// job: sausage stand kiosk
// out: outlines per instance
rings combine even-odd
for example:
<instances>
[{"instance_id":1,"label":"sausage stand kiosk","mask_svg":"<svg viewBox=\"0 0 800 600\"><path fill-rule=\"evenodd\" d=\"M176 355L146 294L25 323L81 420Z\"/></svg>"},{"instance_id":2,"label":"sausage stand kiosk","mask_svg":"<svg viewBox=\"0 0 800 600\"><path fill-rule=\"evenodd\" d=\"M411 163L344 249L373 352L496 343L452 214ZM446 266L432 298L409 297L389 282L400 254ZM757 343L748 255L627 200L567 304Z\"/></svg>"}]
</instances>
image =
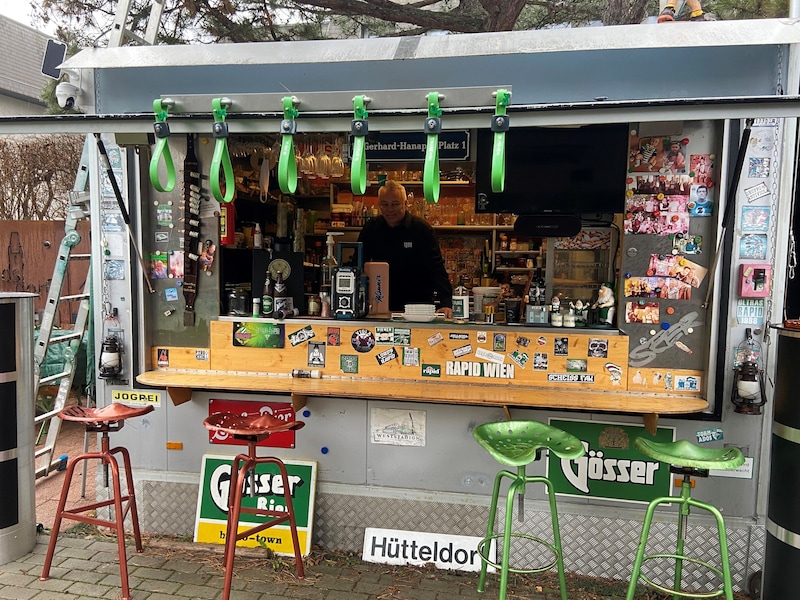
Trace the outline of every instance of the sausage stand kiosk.
<instances>
[{"instance_id":1,"label":"sausage stand kiosk","mask_svg":"<svg viewBox=\"0 0 800 600\"><path fill-rule=\"evenodd\" d=\"M510 417L554 422L581 438L588 452L582 460L537 462L557 483L568 571L627 579L646 500L670 492L671 475L631 449L638 431L715 447L734 445L748 457L743 468L698 481L698 492L726 514L735 589L743 589L764 561L770 403L773 363L764 333L770 320L780 321L792 205L796 136L798 23L786 19L332 41L95 49L82 51L65 62L85 115L60 121L3 120L4 132L45 130L103 133L109 168L120 184L131 227L124 222L105 168L92 171L91 187L97 345L112 336L120 346L121 368L98 381L97 402L153 403L157 410L116 434L132 455L143 531L209 537L199 500L216 492L204 455L232 455L237 449L205 431L202 420L220 410L293 414L307 425L266 451L316 468L308 525L313 544L361 550L366 527L436 534L480 535L496 465L471 439L475 425ZM345 233L340 241L353 241L365 220L377 215L376 192L385 179L399 179L409 193L409 209L434 224L452 282L476 282L470 323L411 314L315 317L327 230ZM283 278L298 316L263 318L258 307L266 272ZM491 189L491 157L502 116L507 116L505 193ZM517 323L495 315L491 287L502 283L525 300ZM545 500L532 488L527 528L548 520ZM591 309L607 281L616 298L600 323ZM698 516L690 528L690 541L702 548L711 525ZM90 144L93 165L106 159ZM560 301L559 317L553 318L553 296Z\"/></svg>"}]
</instances>

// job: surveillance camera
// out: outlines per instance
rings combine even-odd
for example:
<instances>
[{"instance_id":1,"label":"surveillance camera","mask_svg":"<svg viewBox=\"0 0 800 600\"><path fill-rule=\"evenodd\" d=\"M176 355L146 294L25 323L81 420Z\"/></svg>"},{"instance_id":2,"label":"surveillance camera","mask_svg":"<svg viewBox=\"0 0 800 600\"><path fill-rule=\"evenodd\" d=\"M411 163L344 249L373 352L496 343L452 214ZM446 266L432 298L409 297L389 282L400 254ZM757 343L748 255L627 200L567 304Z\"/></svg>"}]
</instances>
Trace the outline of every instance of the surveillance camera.
<instances>
[{"instance_id":1,"label":"surveillance camera","mask_svg":"<svg viewBox=\"0 0 800 600\"><path fill-rule=\"evenodd\" d=\"M76 99L80 92L79 88L73 84L65 81L58 84L55 91L56 96L59 106L66 109L71 109L75 107Z\"/></svg>"}]
</instances>

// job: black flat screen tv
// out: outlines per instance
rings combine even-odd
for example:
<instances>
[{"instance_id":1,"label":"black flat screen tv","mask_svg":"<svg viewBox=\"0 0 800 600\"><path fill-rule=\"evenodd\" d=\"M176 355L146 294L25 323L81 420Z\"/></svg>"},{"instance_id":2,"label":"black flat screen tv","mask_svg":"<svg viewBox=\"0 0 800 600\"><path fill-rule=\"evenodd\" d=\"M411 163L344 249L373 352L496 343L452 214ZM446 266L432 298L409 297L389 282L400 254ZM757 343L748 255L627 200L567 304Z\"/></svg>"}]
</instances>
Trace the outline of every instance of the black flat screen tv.
<instances>
[{"instance_id":1,"label":"black flat screen tv","mask_svg":"<svg viewBox=\"0 0 800 600\"><path fill-rule=\"evenodd\" d=\"M627 160L628 128L626 124L593 125L571 128L513 127L513 116L510 129L506 134L506 163L505 188L502 193L493 193L491 187L491 165L494 135L489 129L478 129L476 155L476 212L530 214L553 213L576 214L621 213L624 209Z\"/></svg>"}]
</instances>

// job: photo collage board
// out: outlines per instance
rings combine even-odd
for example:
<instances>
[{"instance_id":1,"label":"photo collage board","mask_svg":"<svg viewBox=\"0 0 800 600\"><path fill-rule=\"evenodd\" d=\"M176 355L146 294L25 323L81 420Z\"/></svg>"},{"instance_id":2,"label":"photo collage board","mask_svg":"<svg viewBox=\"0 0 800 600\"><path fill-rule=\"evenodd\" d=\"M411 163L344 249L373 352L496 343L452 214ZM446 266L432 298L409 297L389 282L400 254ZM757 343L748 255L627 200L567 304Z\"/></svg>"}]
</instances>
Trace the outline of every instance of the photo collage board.
<instances>
[{"instance_id":1,"label":"photo collage board","mask_svg":"<svg viewBox=\"0 0 800 600\"><path fill-rule=\"evenodd\" d=\"M702 308L708 288L709 269L716 245L715 234L718 218L718 152L713 123L664 123L664 130L642 133L635 124L630 127L625 206L623 217L623 248L621 264L620 325L631 337L631 366L654 368L667 366L690 370L702 370L707 344L706 311Z\"/></svg>"}]
</instances>

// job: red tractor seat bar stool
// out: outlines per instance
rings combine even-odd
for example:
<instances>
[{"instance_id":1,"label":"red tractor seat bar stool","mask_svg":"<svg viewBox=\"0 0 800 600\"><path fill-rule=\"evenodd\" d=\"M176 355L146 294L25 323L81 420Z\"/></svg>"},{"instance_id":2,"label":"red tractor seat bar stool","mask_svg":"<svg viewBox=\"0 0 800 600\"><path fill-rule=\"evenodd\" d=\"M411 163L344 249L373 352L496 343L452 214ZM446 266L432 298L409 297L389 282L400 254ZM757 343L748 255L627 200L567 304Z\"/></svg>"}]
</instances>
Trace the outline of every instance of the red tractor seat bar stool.
<instances>
[{"instance_id":1,"label":"red tractor seat bar stool","mask_svg":"<svg viewBox=\"0 0 800 600\"><path fill-rule=\"evenodd\" d=\"M118 431L122 428L126 419L142 416L154 410L152 405L132 407L115 403L99 408L91 408L76 406L65 407L58 415L62 420L84 423L87 432L102 434L100 451L80 454L69 460L40 580L48 579L62 520L66 519L116 529L122 591L122 600L131 600L129 585L125 542L124 519L130 513L137 553L143 552L134 489L134 484L129 453L126 447L110 448L109 432ZM111 468L113 491L113 498L68 509L65 508L73 475L77 464L99 458L103 465ZM114 506L115 517L112 521L84 514L110 505ZM127 489L123 495L117 454L121 455L124 469Z\"/></svg>"},{"instance_id":2,"label":"red tractor seat bar stool","mask_svg":"<svg viewBox=\"0 0 800 600\"><path fill-rule=\"evenodd\" d=\"M234 456L232 463L228 502L228 512L224 556L225 577L222 599L229 600L232 581L236 543L270 527L289 522L298 578L304 579L304 569L291 493L292 488L286 468L282 460L276 457L256 457L256 445L274 433L302 428L306 424L298 421L285 422L268 414L244 416L231 413L215 413L203 421L207 430L228 434L248 447L248 453ZM242 505L242 500L248 486L252 494L256 487L254 483L256 465L273 463L279 470L283 485L285 510L257 508ZM268 517L268 521L244 530L239 531L239 520L242 513L262 517Z\"/></svg>"},{"instance_id":3,"label":"red tractor seat bar stool","mask_svg":"<svg viewBox=\"0 0 800 600\"><path fill-rule=\"evenodd\" d=\"M482 564L477 591L484 592L487 569L489 564L501 571L499 600L505 600L509 573L539 573L557 566L562 600L567 600L566 582L555 495L552 484L547 477L526 475L526 465L542 458L543 451L549 451L564 459L574 460L584 455L585 449L578 438L560 429L535 421L506 421L480 425L473 430L473 438L502 465L516 468L516 472L500 470L495 478L488 523L485 538L477 545ZM518 497L518 519L523 520L525 487L532 483L543 483L547 489L552 523L553 543L542 539L513 531L512 514L514 497ZM542 545L554 555L553 560L546 565L527 569L514 568L510 566L511 538L522 538ZM506 496L506 509L503 530L498 534L493 533L501 484L505 477L511 481ZM489 555L492 540L502 539L502 545L500 563L493 562Z\"/></svg>"},{"instance_id":4,"label":"red tractor seat bar stool","mask_svg":"<svg viewBox=\"0 0 800 600\"><path fill-rule=\"evenodd\" d=\"M691 498L692 483L691 477L708 477L710 469L723 470L734 469L744 464L745 458L739 448L703 448L684 440L673 442L657 442L641 437L634 439L634 447L646 456L670 465L670 472L683 476L680 496L667 496L653 499L647 507L626 599L633 600L639 579L661 592L672 595L675 600L680 597L697 598L712 598L724 594L726 600L733 600L733 594L726 533L723 518L719 510L710 504ZM707 562L687 556L684 549L689 515L692 507L706 511L715 517L718 532L721 569ZM660 504L676 504L678 508L677 539L675 554L657 554L645 555L648 537L655 510ZM684 561L708 569L722 580L722 588L711 592L694 592L681 590L681 583ZM641 572L643 563L649 560L675 560L673 589L655 583Z\"/></svg>"}]
</instances>

